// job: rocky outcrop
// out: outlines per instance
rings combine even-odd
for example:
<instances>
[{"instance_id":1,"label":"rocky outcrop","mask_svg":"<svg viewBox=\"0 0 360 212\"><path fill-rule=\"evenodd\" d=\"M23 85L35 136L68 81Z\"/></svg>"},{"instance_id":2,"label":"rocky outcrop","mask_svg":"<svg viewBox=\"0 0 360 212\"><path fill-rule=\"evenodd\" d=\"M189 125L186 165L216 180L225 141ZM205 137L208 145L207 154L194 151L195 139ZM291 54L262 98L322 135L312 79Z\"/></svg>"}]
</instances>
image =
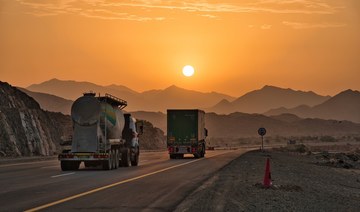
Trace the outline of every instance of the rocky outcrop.
<instances>
[{"instance_id":1,"label":"rocky outcrop","mask_svg":"<svg viewBox=\"0 0 360 212\"><path fill-rule=\"evenodd\" d=\"M16 88L4 82L0 82L0 156L29 156L40 155L47 156L56 154L61 138L67 137L71 131L71 122L70 117L59 113L46 112L41 109L39 105L35 100Z\"/></svg>"},{"instance_id":2,"label":"rocky outcrop","mask_svg":"<svg viewBox=\"0 0 360 212\"><path fill-rule=\"evenodd\" d=\"M143 134L139 136L140 148L143 149L153 150L154 149L165 149L166 147L166 138L163 131L161 129L154 127L151 123L147 121L143 121L144 125L143 132Z\"/></svg>"}]
</instances>

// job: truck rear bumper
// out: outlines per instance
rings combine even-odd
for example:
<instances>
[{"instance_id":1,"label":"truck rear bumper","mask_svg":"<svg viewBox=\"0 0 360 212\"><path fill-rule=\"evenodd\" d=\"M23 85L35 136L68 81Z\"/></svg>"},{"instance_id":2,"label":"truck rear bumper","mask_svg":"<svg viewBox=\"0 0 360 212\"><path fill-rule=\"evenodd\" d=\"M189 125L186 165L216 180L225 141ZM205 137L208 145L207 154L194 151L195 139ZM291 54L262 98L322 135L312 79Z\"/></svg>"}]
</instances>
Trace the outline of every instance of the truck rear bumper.
<instances>
[{"instance_id":1,"label":"truck rear bumper","mask_svg":"<svg viewBox=\"0 0 360 212\"><path fill-rule=\"evenodd\" d=\"M96 161L109 160L110 156L110 154L106 153L62 153L58 155L58 160L63 161Z\"/></svg>"},{"instance_id":2,"label":"truck rear bumper","mask_svg":"<svg viewBox=\"0 0 360 212\"><path fill-rule=\"evenodd\" d=\"M197 152L198 151L197 147L185 146L171 146L167 148L169 149L168 150L169 154L193 154Z\"/></svg>"}]
</instances>

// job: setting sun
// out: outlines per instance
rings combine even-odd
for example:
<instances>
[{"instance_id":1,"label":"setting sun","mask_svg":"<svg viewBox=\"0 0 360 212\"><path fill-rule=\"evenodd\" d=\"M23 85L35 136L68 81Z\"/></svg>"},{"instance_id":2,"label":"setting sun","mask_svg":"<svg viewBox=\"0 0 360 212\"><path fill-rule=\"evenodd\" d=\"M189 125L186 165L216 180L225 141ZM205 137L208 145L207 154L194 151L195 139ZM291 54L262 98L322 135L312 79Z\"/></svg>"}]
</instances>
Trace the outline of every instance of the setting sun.
<instances>
[{"instance_id":1,"label":"setting sun","mask_svg":"<svg viewBox=\"0 0 360 212\"><path fill-rule=\"evenodd\" d=\"M194 68L192 66L188 65L187 65L185 66L184 66L182 71L184 75L184 76L188 77L193 76L194 72Z\"/></svg>"}]
</instances>

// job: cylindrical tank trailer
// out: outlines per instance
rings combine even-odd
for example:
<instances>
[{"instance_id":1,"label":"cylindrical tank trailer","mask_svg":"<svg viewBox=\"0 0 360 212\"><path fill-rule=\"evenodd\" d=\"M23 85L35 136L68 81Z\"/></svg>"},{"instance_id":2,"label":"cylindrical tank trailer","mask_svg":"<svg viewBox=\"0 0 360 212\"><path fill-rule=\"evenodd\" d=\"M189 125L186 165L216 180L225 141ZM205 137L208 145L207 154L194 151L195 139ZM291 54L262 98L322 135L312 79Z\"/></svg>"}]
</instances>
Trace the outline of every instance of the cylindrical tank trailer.
<instances>
[{"instance_id":1,"label":"cylindrical tank trailer","mask_svg":"<svg viewBox=\"0 0 360 212\"><path fill-rule=\"evenodd\" d=\"M104 169L116 169L119 165L126 166L137 166L139 158L139 145L137 128L142 130L142 126L136 125L136 120L129 114L124 114L122 109L127 106L127 102L108 94L96 97L94 93L85 93L83 97L78 98L73 104L71 110L71 116L73 123L73 135L71 149L65 151L59 155L62 170L69 170L78 169L81 162L84 162L85 166L95 166L102 165Z\"/></svg>"}]
</instances>

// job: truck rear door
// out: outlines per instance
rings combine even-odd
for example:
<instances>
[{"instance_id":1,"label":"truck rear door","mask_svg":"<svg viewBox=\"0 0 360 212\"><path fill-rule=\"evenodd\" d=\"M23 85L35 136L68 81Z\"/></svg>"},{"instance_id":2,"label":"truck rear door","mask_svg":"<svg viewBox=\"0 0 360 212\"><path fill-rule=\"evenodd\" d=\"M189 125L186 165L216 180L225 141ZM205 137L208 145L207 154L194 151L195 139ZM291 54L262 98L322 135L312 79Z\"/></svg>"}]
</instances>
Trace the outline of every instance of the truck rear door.
<instances>
[{"instance_id":1,"label":"truck rear door","mask_svg":"<svg viewBox=\"0 0 360 212\"><path fill-rule=\"evenodd\" d=\"M168 113L168 138L172 138L174 141L174 145L179 145L183 146L184 145L189 146L193 142L197 140L197 134L198 126L197 128L198 115L196 111L192 110L169 110Z\"/></svg>"}]
</instances>

